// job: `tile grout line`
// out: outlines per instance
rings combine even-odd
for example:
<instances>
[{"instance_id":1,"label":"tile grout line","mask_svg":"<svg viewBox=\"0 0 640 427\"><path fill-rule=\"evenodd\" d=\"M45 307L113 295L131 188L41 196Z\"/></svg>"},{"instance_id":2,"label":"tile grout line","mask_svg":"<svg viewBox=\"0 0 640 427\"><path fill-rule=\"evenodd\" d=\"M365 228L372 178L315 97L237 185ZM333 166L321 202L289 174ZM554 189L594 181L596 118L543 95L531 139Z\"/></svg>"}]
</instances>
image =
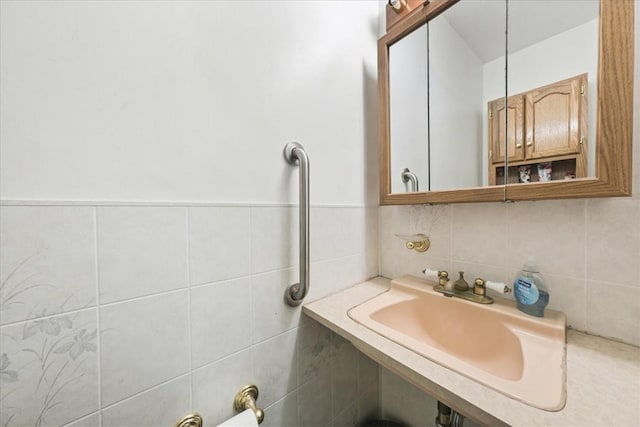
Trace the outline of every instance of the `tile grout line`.
<instances>
[{"instance_id":1,"label":"tile grout line","mask_svg":"<svg viewBox=\"0 0 640 427\"><path fill-rule=\"evenodd\" d=\"M145 394L155 390L161 388L170 383L190 374L188 373L183 373L170 378L152 386L146 388L133 394L119 399L107 405L103 409L107 410L115 407L119 405L137 398Z\"/></svg>"},{"instance_id":2,"label":"tile grout line","mask_svg":"<svg viewBox=\"0 0 640 427\"><path fill-rule=\"evenodd\" d=\"M101 361L102 357L101 350L101 340L100 303L100 283L99 250L99 245L98 240L99 236L98 227L98 209L95 205L93 208L94 224L94 247L95 267L96 295L96 326L98 333L96 334L97 338L96 342L97 348L97 352L98 382L97 386L98 390L98 422L100 427L101 427L103 422L102 417L102 368Z\"/></svg>"},{"instance_id":3,"label":"tile grout line","mask_svg":"<svg viewBox=\"0 0 640 427\"><path fill-rule=\"evenodd\" d=\"M381 265L382 249L382 232L381 227L382 229L382 223L381 218L382 214L381 212L382 208L379 206L377 210L377 234L378 232L377 239L378 240L377 249L378 253L377 258L378 265L377 272L378 276L380 276L382 271Z\"/></svg>"},{"instance_id":4,"label":"tile grout line","mask_svg":"<svg viewBox=\"0 0 640 427\"><path fill-rule=\"evenodd\" d=\"M453 264L454 254L454 239L453 235L454 225L454 206L450 204L449 207L449 260L449 264Z\"/></svg>"},{"instance_id":5,"label":"tile grout line","mask_svg":"<svg viewBox=\"0 0 640 427\"><path fill-rule=\"evenodd\" d=\"M190 211L188 206L185 209L186 216L185 220L186 226L186 253L187 287L188 308L187 312L188 316L188 341L189 339L188 354L189 396L190 411L193 411L194 404L193 399L193 369L192 362L193 356L192 321L192 303L191 296L192 298L191 285L191 274L190 270L191 266L190 259Z\"/></svg>"},{"instance_id":6,"label":"tile grout line","mask_svg":"<svg viewBox=\"0 0 640 427\"><path fill-rule=\"evenodd\" d=\"M250 207L278 208L297 207L298 204L282 202L225 202L203 201L163 201L115 200L111 201L105 200L47 200L25 199L0 199L0 206L7 207L54 207L58 206L73 207L215 207L228 208L239 207L243 208ZM339 204L327 203L325 204L311 204L310 208L329 209L333 208L350 209L370 208L379 206L358 203L352 204Z\"/></svg>"},{"instance_id":7,"label":"tile grout line","mask_svg":"<svg viewBox=\"0 0 640 427\"><path fill-rule=\"evenodd\" d=\"M511 203L502 203L506 211L504 221L506 224L504 236L504 246L505 254L503 259L506 279L509 285L509 281L513 282L512 274L509 265L509 253L510 249L511 233L510 226L513 215L514 208L513 208ZM506 192L506 185L505 190Z\"/></svg>"},{"instance_id":8,"label":"tile grout line","mask_svg":"<svg viewBox=\"0 0 640 427\"><path fill-rule=\"evenodd\" d=\"M256 345L254 342L254 327L252 319L254 318L252 299L253 289L253 251L253 243L254 236L253 223L255 207L249 207L249 239L248 243L249 271L250 269L248 304L249 302L249 331L250 343L249 348L251 361L250 372L251 377L255 379L255 369L254 356L255 352L254 349Z\"/></svg>"},{"instance_id":9,"label":"tile grout line","mask_svg":"<svg viewBox=\"0 0 640 427\"><path fill-rule=\"evenodd\" d=\"M250 235L249 242L249 263L251 272L248 277L249 281L249 313L250 319L249 324L249 328L250 347L254 346L254 330L253 323L252 319L254 318L253 307L253 291L254 283L253 276L254 278L253 267L253 259L252 254L254 234L253 231L253 225L254 207L251 207L249 211L249 231Z\"/></svg>"},{"instance_id":10,"label":"tile grout line","mask_svg":"<svg viewBox=\"0 0 640 427\"><path fill-rule=\"evenodd\" d=\"M331 330L329 338L329 386L330 408L331 406L330 413L331 416L330 419L332 423L336 415L335 412L335 401L334 397L335 387L334 369L335 355L334 348L335 350L335 342L334 344L336 334Z\"/></svg>"},{"instance_id":11,"label":"tile grout line","mask_svg":"<svg viewBox=\"0 0 640 427\"><path fill-rule=\"evenodd\" d=\"M0 325L0 328L21 325L32 322L41 320L45 320L55 318L60 316L67 315L75 314L96 309L98 308L97 303L96 305L65 311L60 312L48 315L31 318L16 321L5 324Z\"/></svg>"},{"instance_id":12,"label":"tile grout line","mask_svg":"<svg viewBox=\"0 0 640 427\"><path fill-rule=\"evenodd\" d=\"M587 284L589 279L588 276L588 248L589 226L589 217L588 200L584 200L584 239L585 239L583 255L584 276L584 280L582 285L583 289L583 299L584 307L583 305L584 326L587 331L589 329L588 310L588 288Z\"/></svg>"}]
</instances>

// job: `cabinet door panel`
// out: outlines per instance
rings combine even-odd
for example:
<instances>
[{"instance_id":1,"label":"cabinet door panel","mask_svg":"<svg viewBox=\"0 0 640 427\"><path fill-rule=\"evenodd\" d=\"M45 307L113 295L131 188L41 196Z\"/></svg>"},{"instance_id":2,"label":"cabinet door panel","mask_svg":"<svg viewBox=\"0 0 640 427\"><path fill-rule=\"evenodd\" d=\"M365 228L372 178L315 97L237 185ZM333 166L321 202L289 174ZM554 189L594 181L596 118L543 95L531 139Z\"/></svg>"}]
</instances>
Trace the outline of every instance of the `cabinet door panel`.
<instances>
[{"instance_id":1,"label":"cabinet door panel","mask_svg":"<svg viewBox=\"0 0 640 427\"><path fill-rule=\"evenodd\" d=\"M580 117L583 101L585 102L583 76L563 81L537 89L526 94L525 120L526 124L526 159L537 159L555 156L580 153L581 147L581 140Z\"/></svg>"},{"instance_id":2,"label":"cabinet door panel","mask_svg":"<svg viewBox=\"0 0 640 427\"><path fill-rule=\"evenodd\" d=\"M504 99L500 99L489 103L490 119L490 124L489 128L490 132L489 139L491 146L492 154L491 159L492 163L505 163L505 151L509 161L518 161L524 159L523 140L523 100L522 96L514 96L508 98L506 108Z\"/></svg>"}]
</instances>

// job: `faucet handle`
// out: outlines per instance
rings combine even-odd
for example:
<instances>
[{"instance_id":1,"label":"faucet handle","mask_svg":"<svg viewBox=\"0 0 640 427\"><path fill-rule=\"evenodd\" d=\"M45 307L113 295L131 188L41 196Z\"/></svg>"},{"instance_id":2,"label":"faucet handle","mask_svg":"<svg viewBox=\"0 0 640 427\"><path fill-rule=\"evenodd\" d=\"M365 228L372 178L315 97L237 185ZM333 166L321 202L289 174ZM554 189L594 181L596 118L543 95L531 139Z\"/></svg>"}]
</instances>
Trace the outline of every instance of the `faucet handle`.
<instances>
[{"instance_id":1,"label":"faucet handle","mask_svg":"<svg viewBox=\"0 0 640 427\"><path fill-rule=\"evenodd\" d=\"M449 281L448 272L443 270L438 272L439 282L440 285L445 286Z\"/></svg>"},{"instance_id":2,"label":"faucet handle","mask_svg":"<svg viewBox=\"0 0 640 427\"><path fill-rule=\"evenodd\" d=\"M422 270L422 272L426 277L432 278L443 279L447 279L444 281L448 281L448 277L449 273L447 271L443 270L432 270L428 268L426 268Z\"/></svg>"},{"instance_id":3,"label":"faucet handle","mask_svg":"<svg viewBox=\"0 0 640 427\"><path fill-rule=\"evenodd\" d=\"M484 296L486 295L486 281L480 278L476 278L474 282L473 291L473 293L477 295Z\"/></svg>"},{"instance_id":4,"label":"faucet handle","mask_svg":"<svg viewBox=\"0 0 640 427\"><path fill-rule=\"evenodd\" d=\"M422 272L425 276L434 278L438 278L440 274L440 271L438 270L432 270L428 268L426 268L422 270Z\"/></svg>"},{"instance_id":5,"label":"faucet handle","mask_svg":"<svg viewBox=\"0 0 640 427\"><path fill-rule=\"evenodd\" d=\"M486 281L480 278L476 278L474 282L474 287L473 292L478 295L486 295L486 289L490 289L493 291L500 293L509 293L513 290L504 283L500 282Z\"/></svg>"},{"instance_id":6,"label":"faucet handle","mask_svg":"<svg viewBox=\"0 0 640 427\"><path fill-rule=\"evenodd\" d=\"M422 270L422 273L426 276L432 278L437 278L440 285L442 286L446 286L450 279L448 278L449 274L447 271L443 270L432 270L427 268Z\"/></svg>"}]
</instances>

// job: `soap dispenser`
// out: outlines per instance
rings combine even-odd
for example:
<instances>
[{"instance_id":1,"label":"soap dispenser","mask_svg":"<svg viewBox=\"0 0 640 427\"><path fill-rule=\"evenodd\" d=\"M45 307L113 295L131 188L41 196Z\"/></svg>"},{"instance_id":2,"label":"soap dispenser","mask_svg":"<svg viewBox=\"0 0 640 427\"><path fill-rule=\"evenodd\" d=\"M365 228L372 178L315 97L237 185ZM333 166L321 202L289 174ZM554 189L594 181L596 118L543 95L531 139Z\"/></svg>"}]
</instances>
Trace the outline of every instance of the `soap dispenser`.
<instances>
[{"instance_id":1,"label":"soap dispenser","mask_svg":"<svg viewBox=\"0 0 640 427\"><path fill-rule=\"evenodd\" d=\"M519 310L527 314L538 317L544 317L544 310L549 302L549 294L543 278L533 258L529 258L529 260L523 265L522 269L518 274L513 285L515 298L517 302L517 306Z\"/></svg>"}]
</instances>

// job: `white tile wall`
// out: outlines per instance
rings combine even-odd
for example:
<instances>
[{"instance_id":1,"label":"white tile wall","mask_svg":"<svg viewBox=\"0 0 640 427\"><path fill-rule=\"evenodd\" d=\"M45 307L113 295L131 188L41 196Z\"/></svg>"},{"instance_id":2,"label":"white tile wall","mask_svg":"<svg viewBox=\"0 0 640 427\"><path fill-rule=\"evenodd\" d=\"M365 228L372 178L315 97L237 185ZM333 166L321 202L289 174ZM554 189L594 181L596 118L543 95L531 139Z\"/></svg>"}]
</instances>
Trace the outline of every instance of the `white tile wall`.
<instances>
[{"instance_id":1,"label":"white tile wall","mask_svg":"<svg viewBox=\"0 0 640 427\"><path fill-rule=\"evenodd\" d=\"M100 342L102 405L106 406L185 373L189 372L189 347L188 324L188 291L178 291L153 296L138 300L131 300L118 304L109 304L100 308Z\"/></svg>"},{"instance_id":2,"label":"white tile wall","mask_svg":"<svg viewBox=\"0 0 640 427\"><path fill-rule=\"evenodd\" d=\"M411 426L430 426L435 425L435 419L437 415L437 400L424 393L419 389L384 368L381 368L381 398L382 414L385 419ZM464 427L477 427L478 425L473 420L466 418L464 421Z\"/></svg>"},{"instance_id":3,"label":"white tile wall","mask_svg":"<svg viewBox=\"0 0 640 427\"><path fill-rule=\"evenodd\" d=\"M251 356L254 369L254 376L256 383L261 384L261 401L263 405L268 406L274 403L287 394L297 388L298 383L297 370L298 362L297 341L298 335L296 330L292 330L262 342L252 347Z\"/></svg>"},{"instance_id":4,"label":"white tile wall","mask_svg":"<svg viewBox=\"0 0 640 427\"><path fill-rule=\"evenodd\" d=\"M200 286L191 289L191 352L192 366L196 368L220 359L250 346L253 323L247 321L251 315L251 306L246 300L247 296L251 294L251 281L249 277L237 279Z\"/></svg>"},{"instance_id":5,"label":"white tile wall","mask_svg":"<svg viewBox=\"0 0 640 427\"><path fill-rule=\"evenodd\" d=\"M297 391L289 394L274 404L269 407L269 416L265 418L261 426L268 427L294 426L298 425L298 404Z\"/></svg>"},{"instance_id":6,"label":"white tile wall","mask_svg":"<svg viewBox=\"0 0 640 427\"><path fill-rule=\"evenodd\" d=\"M252 243L251 248L252 273L258 273L291 267L298 264L298 209L287 207L256 207L251 210Z\"/></svg>"},{"instance_id":7,"label":"white tile wall","mask_svg":"<svg viewBox=\"0 0 640 427\"><path fill-rule=\"evenodd\" d=\"M2 285L0 292L0 325L31 319L96 305L96 294L94 216L93 209L86 207L72 208L61 206L36 207L26 208L8 206L2 208L0 219L0 246L0 278Z\"/></svg>"},{"instance_id":8,"label":"white tile wall","mask_svg":"<svg viewBox=\"0 0 640 427\"><path fill-rule=\"evenodd\" d=\"M116 427L169 425L192 410L202 413L208 426L214 425L233 415L231 404L235 392L246 383L256 383L260 389L259 405L266 409L266 426L341 426L379 414L378 366L327 329L301 314L301 309L284 305L284 288L297 281L297 209L292 207L236 206L119 205L62 203L50 206L6 205L0 207L1 298L0 335L3 398L0 402L0 425L55 425ZM312 245L311 300L378 275L377 207L312 207L312 236L319 240Z\"/></svg>"},{"instance_id":9,"label":"white tile wall","mask_svg":"<svg viewBox=\"0 0 640 427\"><path fill-rule=\"evenodd\" d=\"M253 276L250 300L252 306L257 308L252 311L251 322L253 333L253 342L257 343L273 336L294 328L298 325L301 314L301 306L291 307L283 303L286 288L299 280L294 269L285 269Z\"/></svg>"},{"instance_id":10,"label":"white tile wall","mask_svg":"<svg viewBox=\"0 0 640 427\"><path fill-rule=\"evenodd\" d=\"M202 207L189 209L189 236L191 283L195 285L248 275L251 273L251 230L250 209L238 207Z\"/></svg>"},{"instance_id":11,"label":"white tile wall","mask_svg":"<svg viewBox=\"0 0 640 427\"><path fill-rule=\"evenodd\" d=\"M96 321L96 309L92 308L3 326L0 330L0 363L2 398L0 404L2 425L13 426L39 425L48 426L60 425L93 412L99 408L99 385L98 359L96 355L97 328Z\"/></svg>"},{"instance_id":12,"label":"white tile wall","mask_svg":"<svg viewBox=\"0 0 640 427\"><path fill-rule=\"evenodd\" d=\"M358 370L354 369L354 366L358 366L359 352L348 341L337 335L333 334L332 347L333 357L331 358L332 402L334 417L338 416L349 409L356 402L358 394Z\"/></svg>"},{"instance_id":13,"label":"white tile wall","mask_svg":"<svg viewBox=\"0 0 640 427\"><path fill-rule=\"evenodd\" d=\"M311 379L301 386L298 392L299 425L304 426L324 426L330 423L332 418L332 398L331 393L326 391L331 389L331 374L329 368Z\"/></svg>"},{"instance_id":14,"label":"white tile wall","mask_svg":"<svg viewBox=\"0 0 640 427\"><path fill-rule=\"evenodd\" d=\"M190 412L190 391L189 376L185 375L176 379L160 385L146 392L125 400L102 411L102 427L118 427L132 425L143 427L172 426L176 420L176 414L185 414Z\"/></svg>"},{"instance_id":15,"label":"white tile wall","mask_svg":"<svg viewBox=\"0 0 640 427\"><path fill-rule=\"evenodd\" d=\"M152 208L146 207L102 207L97 209L98 255L100 294L100 303L107 303L186 287L188 283L187 270L187 256L186 209L178 207Z\"/></svg>"},{"instance_id":16,"label":"white tile wall","mask_svg":"<svg viewBox=\"0 0 640 427\"><path fill-rule=\"evenodd\" d=\"M100 425L100 413L95 413L85 417L81 418L74 422L67 424L66 423L66 427L94 427Z\"/></svg>"}]
</instances>

